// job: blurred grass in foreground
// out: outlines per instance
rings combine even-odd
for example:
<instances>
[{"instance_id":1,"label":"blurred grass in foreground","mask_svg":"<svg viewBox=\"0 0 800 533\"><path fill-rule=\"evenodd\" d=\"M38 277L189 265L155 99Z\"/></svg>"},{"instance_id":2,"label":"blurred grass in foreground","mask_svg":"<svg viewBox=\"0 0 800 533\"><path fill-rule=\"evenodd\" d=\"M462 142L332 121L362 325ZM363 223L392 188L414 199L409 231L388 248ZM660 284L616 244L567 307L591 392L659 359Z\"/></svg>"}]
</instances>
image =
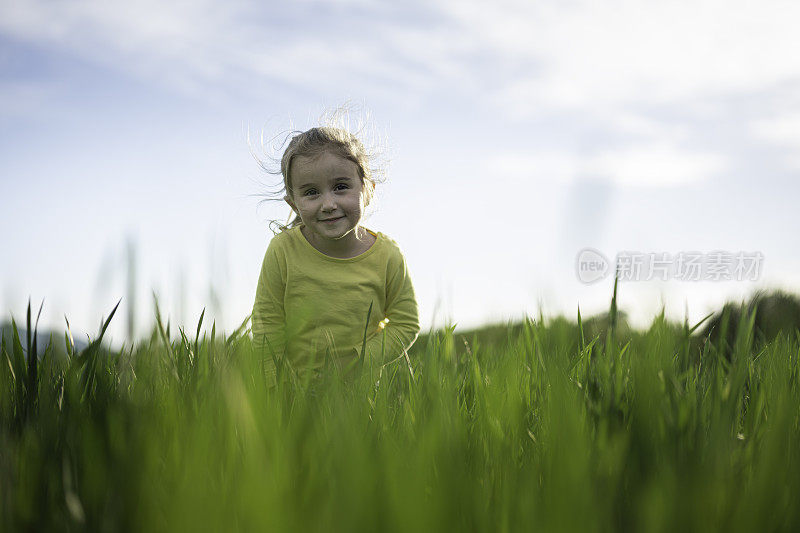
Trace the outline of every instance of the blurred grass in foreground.
<instances>
[{"instance_id":1,"label":"blurred grass in foreground","mask_svg":"<svg viewBox=\"0 0 800 533\"><path fill-rule=\"evenodd\" d=\"M560 531L673 530L791 531L800 527L800 332L782 333L765 343L754 343L753 313L740 314L735 340L698 343L689 324L675 325L658 316L646 332L618 330L615 299L601 333L589 333L581 320L532 321L489 334L458 335L452 328L421 336L408 355L383 367L367 364L353 380L344 383L333 370L322 378L267 387L259 354L254 353L246 325L226 338L205 335L181 330L177 341L159 324L148 342L107 354L98 339L78 354L65 334L66 358L39 354L29 309L25 339L3 337L0 358L0 528L7 530L245 530L266 529L313 531L517 530L541 528Z\"/></svg>"}]
</instances>

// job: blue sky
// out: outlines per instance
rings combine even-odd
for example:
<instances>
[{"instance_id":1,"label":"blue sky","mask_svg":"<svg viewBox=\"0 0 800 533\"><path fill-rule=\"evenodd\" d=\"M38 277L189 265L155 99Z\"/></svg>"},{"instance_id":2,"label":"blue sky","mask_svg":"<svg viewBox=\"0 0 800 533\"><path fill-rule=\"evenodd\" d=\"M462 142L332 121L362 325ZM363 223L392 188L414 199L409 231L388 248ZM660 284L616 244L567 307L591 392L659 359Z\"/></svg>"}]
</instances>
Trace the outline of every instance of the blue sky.
<instances>
[{"instance_id":1,"label":"blue sky","mask_svg":"<svg viewBox=\"0 0 800 533\"><path fill-rule=\"evenodd\" d=\"M366 225L395 239L405 252L415 282L424 328L453 321L464 327L531 314L592 313L607 308L612 282L609 278L588 286L576 279L575 260L580 249L591 246L612 258L619 252L760 251L765 258L759 281L644 281L624 283L619 300L636 324L645 324L664 306L671 317L698 319L722 302L768 286L800 291L800 254L795 243L800 221L796 205L800 184L800 41L796 33L800 7L788 2L508 2L442 1L398 3L351 0L268 3L245 1L157 2L0 0L0 223L4 229L0 262L0 311L22 318L28 298L45 302L42 323L63 330L65 314L75 329L94 334L100 321L125 292L124 249L128 237L137 243L139 334L152 325L152 290L173 322L195 324L203 306L229 331L250 312L261 259L270 238L267 221L287 218L289 208L276 202L259 205L257 195L277 179L258 170L247 139L312 126L323 112L350 100L370 112L370 140L380 143L391 163ZM115 341L125 338L122 315L110 329Z\"/></svg>"}]
</instances>

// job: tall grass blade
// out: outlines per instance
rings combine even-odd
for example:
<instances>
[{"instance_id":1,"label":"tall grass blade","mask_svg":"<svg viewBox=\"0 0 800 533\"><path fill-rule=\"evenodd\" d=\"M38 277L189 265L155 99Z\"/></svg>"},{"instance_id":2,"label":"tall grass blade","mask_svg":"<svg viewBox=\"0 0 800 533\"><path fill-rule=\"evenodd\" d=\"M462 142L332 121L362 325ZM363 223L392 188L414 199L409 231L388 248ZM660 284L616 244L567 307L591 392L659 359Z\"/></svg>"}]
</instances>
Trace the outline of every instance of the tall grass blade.
<instances>
[{"instance_id":1,"label":"tall grass blade","mask_svg":"<svg viewBox=\"0 0 800 533\"><path fill-rule=\"evenodd\" d=\"M250 322L252 314L249 314L237 329L227 338L225 342L226 346L232 345L242 334L247 328L248 321Z\"/></svg>"},{"instance_id":2,"label":"tall grass blade","mask_svg":"<svg viewBox=\"0 0 800 533\"><path fill-rule=\"evenodd\" d=\"M366 345L366 341L368 333L369 327L369 321L371 314L372 307L374 302L370 302L366 319L360 355L360 361L363 366L365 357Z\"/></svg>"},{"instance_id":3,"label":"tall grass blade","mask_svg":"<svg viewBox=\"0 0 800 533\"><path fill-rule=\"evenodd\" d=\"M156 321L159 335L170 357L173 362L175 357L167 333L164 328L159 306L157 296L153 291L153 296L156 315Z\"/></svg>"},{"instance_id":4,"label":"tall grass blade","mask_svg":"<svg viewBox=\"0 0 800 533\"><path fill-rule=\"evenodd\" d=\"M714 315L713 311L707 315L698 322L687 331L690 335L696 331L701 325Z\"/></svg>"},{"instance_id":5,"label":"tall grass blade","mask_svg":"<svg viewBox=\"0 0 800 533\"><path fill-rule=\"evenodd\" d=\"M27 367L25 361L25 354L20 339L17 326L12 316L12 352L13 372L16 377L14 391L14 395L17 412L17 416L21 419L25 403L25 397L27 385Z\"/></svg>"},{"instance_id":6,"label":"tall grass blade","mask_svg":"<svg viewBox=\"0 0 800 533\"><path fill-rule=\"evenodd\" d=\"M65 333L65 347L67 355L67 361L70 361L74 355L75 351L75 345L74 340L69 322L65 314L64 318L66 323L67 329Z\"/></svg>"},{"instance_id":7,"label":"tall grass blade","mask_svg":"<svg viewBox=\"0 0 800 533\"><path fill-rule=\"evenodd\" d=\"M201 313L196 330L196 335L194 343L195 353L199 355L199 337L204 317L205 311L205 306Z\"/></svg>"},{"instance_id":8,"label":"tall grass blade","mask_svg":"<svg viewBox=\"0 0 800 533\"><path fill-rule=\"evenodd\" d=\"M16 379L16 374L15 376L14 366L11 360L11 356L9 354L7 350L5 336L2 334L0 334L0 351L9 369L12 382L12 387L13 389Z\"/></svg>"},{"instance_id":9,"label":"tall grass blade","mask_svg":"<svg viewBox=\"0 0 800 533\"><path fill-rule=\"evenodd\" d=\"M31 303L30 296L27 307L26 330L26 337L27 341L26 346L26 353L29 358L31 351L31 336L32 332L31 323Z\"/></svg>"},{"instance_id":10,"label":"tall grass blade","mask_svg":"<svg viewBox=\"0 0 800 533\"><path fill-rule=\"evenodd\" d=\"M28 380L26 395L26 417L32 415L35 410L38 397L39 384L38 355L38 349L37 345L38 335L38 325L43 307L44 301L42 299L33 330L33 335L32 346L30 343L30 322L28 324L28 339L29 343L27 376ZM28 320L30 321L30 301L29 299L28 312Z\"/></svg>"}]
</instances>

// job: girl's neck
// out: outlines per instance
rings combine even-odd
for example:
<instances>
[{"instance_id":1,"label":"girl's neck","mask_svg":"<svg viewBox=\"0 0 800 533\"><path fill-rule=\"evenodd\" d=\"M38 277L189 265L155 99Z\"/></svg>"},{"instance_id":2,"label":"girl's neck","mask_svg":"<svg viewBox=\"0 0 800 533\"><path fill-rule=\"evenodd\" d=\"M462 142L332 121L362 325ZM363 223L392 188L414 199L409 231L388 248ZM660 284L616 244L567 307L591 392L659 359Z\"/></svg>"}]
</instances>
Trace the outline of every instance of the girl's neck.
<instances>
[{"instance_id":1,"label":"girl's neck","mask_svg":"<svg viewBox=\"0 0 800 533\"><path fill-rule=\"evenodd\" d=\"M319 242L303 223L299 228L305 239L316 249L325 255L336 258L345 259L355 257L369 250L376 240L376 237L361 226L356 227L354 232L349 233L344 238L336 240L327 240L323 242Z\"/></svg>"}]
</instances>

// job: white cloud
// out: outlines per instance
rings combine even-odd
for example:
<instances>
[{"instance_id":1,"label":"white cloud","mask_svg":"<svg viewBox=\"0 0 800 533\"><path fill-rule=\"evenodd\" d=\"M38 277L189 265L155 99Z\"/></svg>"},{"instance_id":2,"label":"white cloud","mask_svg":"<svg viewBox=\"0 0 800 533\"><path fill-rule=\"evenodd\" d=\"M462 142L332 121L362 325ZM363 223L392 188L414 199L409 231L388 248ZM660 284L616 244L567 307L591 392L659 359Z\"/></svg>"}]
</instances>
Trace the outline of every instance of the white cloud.
<instances>
[{"instance_id":1,"label":"white cloud","mask_svg":"<svg viewBox=\"0 0 800 533\"><path fill-rule=\"evenodd\" d=\"M685 145L689 130L646 115L642 110L660 107L685 110L684 123L702 115L697 101L718 101L727 95L764 93L781 82L800 77L800 36L793 23L800 14L800 5L778 0L756 5L740 0L668 1L644 4L627 0L613 0L599 4L586 0L567 3L508 0L489 6L476 0L436 0L430 4L406 4L400 11L369 0L345 0L335 3L261 4L250 0L173 2L105 0L25 1L6 3L0 25L0 34L66 50L106 66L201 96L252 94L276 82L325 95L358 91L358 97L388 96L406 102L434 92L452 94L501 111L505 118L527 119L540 113L593 125L596 131L626 135L643 145L594 158L587 171L604 173L621 183L677 184L694 181L720 168L714 158L677 152L669 146ZM784 143L794 137L787 118L775 126L757 126L763 137ZM573 175L572 164L550 154L535 162L552 175Z\"/></svg>"},{"instance_id":2,"label":"white cloud","mask_svg":"<svg viewBox=\"0 0 800 533\"><path fill-rule=\"evenodd\" d=\"M479 0L438 0L429 4L408 3L400 10L369 0L265 4L244 0L227 1L127 2L119 0L76 0L52 3L44 0L7 2L0 24L0 32L19 38L66 48L104 64L158 79L167 76L176 86L195 87L214 82L230 88L251 86L243 81L270 79L300 85L316 84L329 93L332 88L374 85L399 94L436 88L474 95L516 117L562 108L590 111L608 107L620 110L633 105L671 103L686 99L764 90L800 74L800 32L796 32L800 4L779 0L758 3L720 0L635 2L629 0L557 2L502 1L489 5Z\"/></svg>"},{"instance_id":3,"label":"white cloud","mask_svg":"<svg viewBox=\"0 0 800 533\"><path fill-rule=\"evenodd\" d=\"M687 152L665 143L655 143L639 146L631 146L618 150L606 152L593 157L587 165L589 175L596 175L620 185L652 187L672 187L701 182L725 169L724 159L719 155Z\"/></svg>"},{"instance_id":4,"label":"white cloud","mask_svg":"<svg viewBox=\"0 0 800 533\"><path fill-rule=\"evenodd\" d=\"M795 113L786 115L775 116L758 120L753 123L752 128L753 134L757 137L766 140L775 144L791 148L800 149L800 113L796 112Z\"/></svg>"},{"instance_id":5,"label":"white cloud","mask_svg":"<svg viewBox=\"0 0 800 533\"><path fill-rule=\"evenodd\" d=\"M404 27L396 24L386 7L369 1L349 0L324 5L331 12L321 17L319 2L273 5L245 0L218 2L212 0L168 2L164 3L147 0L141 2L77 0L54 3L41 0L10 3L0 21L0 33L21 40L65 50L110 68L115 68L135 76L167 83L181 90L194 93L209 91L209 84L234 92L254 90L269 81L277 81L329 94L333 90L369 87L397 93L426 89L452 70L443 59L444 51L434 56L434 62L415 45L417 39L430 45L430 52L446 47L446 36L424 31L415 33L412 23ZM360 10L359 19L350 16L349 10Z\"/></svg>"},{"instance_id":6,"label":"white cloud","mask_svg":"<svg viewBox=\"0 0 800 533\"><path fill-rule=\"evenodd\" d=\"M793 78L800 72L800 55L794 53L800 43L796 26L800 5L783 1L760 3L715 0L695 1L634 2L623 0L601 3L586 1L564 3L504 2L486 10L481 2L447 1L439 4L444 11L456 19L482 43L494 49L498 55L508 54L538 67L498 85L494 100L514 113L541 111L549 107L578 108L645 103L665 103L682 99L763 89Z\"/></svg>"},{"instance_id":7,"label":"white cloud","mask_svg":"<svg viewBox=\"0 0 800 533\"><path fill-rule=\"evenodd\" d=\"M534 180L549 183L571 183L578 179L594 179L606 181L620 186L647 187L674 187L698 183L714 176L726 168L725 159L719 155L686 151L667 143L656 142L623 147L587 155L557 151L521 154L517 153L500 154L488 159L484 168L486 172L503 178L504 183L515 184Z\"/></svg>"},{"instance_id":8,"label":"white cloud","mask_svg":"<svg viewBox=\"0 0 800 533\"><path fill-rule=\"evenodd\" d=\"M575 179L580 170L579 158L574 154L570 154L563 152L553 151L549 152L527 153L506 153L490 157L484 167L484 172L488 175L495 176L505 184L514 185L528 182L532 180L553 183L570 183Z\"/></svg>"},{"instance_id":9,"label":"white cloud","mask_svg":"<svg viewBox=\"0 0 800 533\"><path fill-rule=\"evenodd\" d=\"M788 167L794 170L800 170L800 156L797 155L800 150L800 112L789 113L789 114L760 119L753 122L751 126L751 132L755 137L769 142L787 150L784 157L784 160Z\"/></svg>"},{"instance_id":10,"label":"white cloud","mask_svg":"<svg viewBox=\"0 0 800 533\"><path fill-rule=\"evenodd\" d=\"M243 10L242 5L233 1L223 5L209 0L198 2L171 2L163 3L146 0L139 2L77 0L53 3L39 0L28 0L13 3L4 10L4 15L0 22L0 32L16 39L54 48L113 69L119 70L140 78L164 81L189 92L198 92L204 83L222 78L231 71L230 58L224 53L232 40L243 37L242 31L236 31L237 19Z\"/></svg>"}]
</instances>

